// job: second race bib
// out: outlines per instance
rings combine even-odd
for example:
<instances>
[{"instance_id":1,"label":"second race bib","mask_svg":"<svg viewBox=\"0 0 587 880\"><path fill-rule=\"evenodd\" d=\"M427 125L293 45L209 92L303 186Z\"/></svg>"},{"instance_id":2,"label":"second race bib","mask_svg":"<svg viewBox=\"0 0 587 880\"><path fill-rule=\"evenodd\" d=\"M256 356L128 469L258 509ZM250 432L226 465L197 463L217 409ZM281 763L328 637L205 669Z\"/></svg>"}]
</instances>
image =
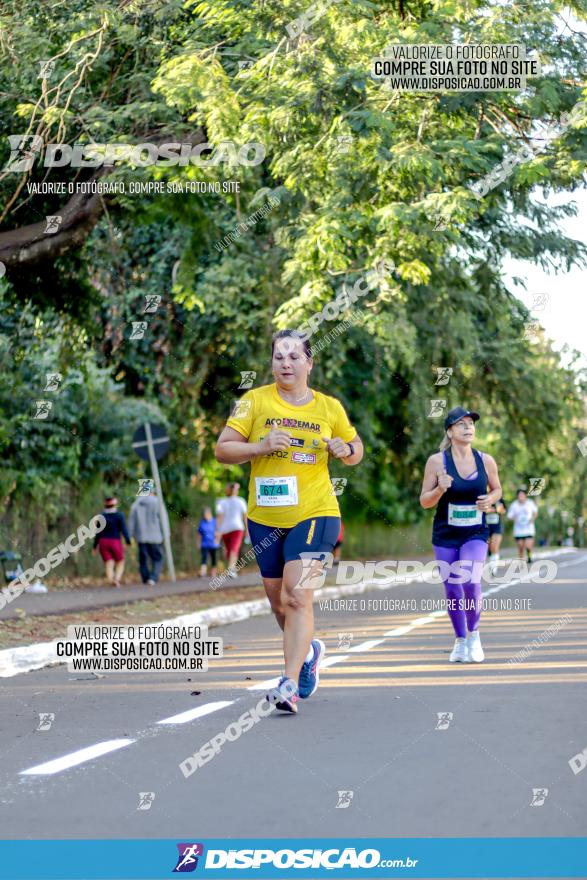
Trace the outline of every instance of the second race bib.
<instances>
[{"instance_id":1,"label":"second race bib","mask_svg":"<svg viewBox=\"0 0 587 880\"><path fill-rule=\"evenodd\" d=\"M494 525L499 523L499 514L495 513L490 513L486 514L486 522L489 524Z\"/></svg>"},{"instance_id":2,"label":"second race bib","mask_svg":"<svg viewBox=\"0 0 587 880\"><path fill-rule=\"evenodd\" d=\"M256 493L256 500L257 506L292 506L298 504L298 497L297 478L294 476L287 476L283 477L255 477Z\"/></svg>"},{"instance_id":3,"label":"second race bib","mask_svg":"<svg viewBox=\"0 0 587 880\"><path fill-rule=\"evenodd\" d=\"M452 526L463 527L478 525L482 525L482 512L477 509L476 505L463 505L453 504L449 502L448 507L448 524Z\"/></svg>"}]
</instances>

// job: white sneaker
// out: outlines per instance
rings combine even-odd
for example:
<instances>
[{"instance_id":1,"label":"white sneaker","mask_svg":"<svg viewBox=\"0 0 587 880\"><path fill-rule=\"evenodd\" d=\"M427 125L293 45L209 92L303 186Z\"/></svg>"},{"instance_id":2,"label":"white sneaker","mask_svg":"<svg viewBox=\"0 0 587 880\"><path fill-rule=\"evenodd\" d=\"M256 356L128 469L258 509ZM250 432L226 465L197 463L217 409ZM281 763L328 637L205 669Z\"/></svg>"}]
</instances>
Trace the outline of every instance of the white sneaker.
<instances>
[{"instance_id":1,"label":"white sneaker","mask_svg":"<svg viewBox=\"0 0 587 880\"><path fill-rule=\"evenodd\" d=\"M230 578L232 579L236 579L238 576L236 572L232 569L227 569L227 573Z\"/></svg>"},{"instance_id":2,"label":"white sneaker","mask_svg":"<svg viewBox=\"0 0 587 880\"><path fill-rule=\"evenodd\" d=\"M49 589L43 584L39 581L35 582L37 583L32 584L25 588L25 592L36 594L47 593Z\"/></svg>"},{"instance_id":3,"label":"white sneaker","mask_svg":"<svg viewBox=\"0 0 587 880\"><path fill-rule=\"evenodd\" d=\"M468 658L467 641L465 638L456 638L454 646L449 659L450 663L459 662L467 662Z\"/></svg>"},{"instance_id":4,"label":"white sneaker","mask_svg":"<svg viewBox=\"0 0 587 880\"><path fill-rule=\"evenodd\" d=\"M473 662L480 663L484 661L484 652L481 644L479 632L474 630L473 632L469 633L467 638L468 658L468 662Z\"/></svg>"}]
</instances>

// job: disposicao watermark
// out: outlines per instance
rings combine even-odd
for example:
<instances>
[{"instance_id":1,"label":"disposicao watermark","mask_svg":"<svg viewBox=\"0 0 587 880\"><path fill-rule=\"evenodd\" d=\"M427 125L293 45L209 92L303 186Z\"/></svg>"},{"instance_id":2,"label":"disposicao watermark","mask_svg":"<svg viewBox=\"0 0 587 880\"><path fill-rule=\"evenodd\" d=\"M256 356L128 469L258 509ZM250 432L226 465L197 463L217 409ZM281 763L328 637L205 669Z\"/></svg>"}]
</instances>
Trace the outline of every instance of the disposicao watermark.
<instances>
[{"instance_id":1,"label":"disposicao watermark","mask_svg":"<svg viewBox=\"0 0 587 880\"><path fill-rule=\"evenodd\" d=\"M53 569L57 567L72 554L77 553L88 540L92 539L106 527L106 519L101 513L92 518L87 526L82 524L76 531L68 536L65 541L50 550L46 556L38 560L31 568L27 569L0 592L0 609L4 608L7 604L22 594L34 578L38 580L45 576ZM73 543L77 537L77 544Z\"/></svg>"},{"instance_id":2,"label":"disposicao watermark","mask_svg":"<svg viewBox=\"0 0 587 880\"><path fill-rule=\"evenodd\" d=\"M481 583L482 577L494 584L505 584L515 577L525 582L540 583L549 583L555 580L558 570L557 564L552 560L536 560L529 565L525 560L513 559L508 562L502 575L493 574L493 563L460 559L452 563L441 560L425 562L420 560L340 561L336 571L336 585L353 585L364 580L375 583L391 579L395 582L419 581L432 584L438 584L450 579L451 584ZM332 565L332 553L305 551L300 554L302 565L302 572L296 589L317 589L323 585L326 575L326 569Z\"/></svg>"},{"instance_id":3,"label":"disposicao watermark","mask_svg":"<svg viewBox=\"0 0 587 880\"><path fill-rule=\"evenodd\" d=\"M122 143L93 143L85 144L47 143L38 135L16 134L8 136L11 152L3 171L8 172L23 173L31 170L44 149L42 168L60 168L64 167L81 168L111 167L121 162L140 167L156 165L160 167L188 166L213 167L223 163L251 167L260 165L267 154L264 145L258 142L248 142L240 146L229 140L215 145L206 141L197 144L174 142L155 144L146 142L138 144ZM77 191L72 181L67 188L69 192Z\"/></svg>"}]
</instances>

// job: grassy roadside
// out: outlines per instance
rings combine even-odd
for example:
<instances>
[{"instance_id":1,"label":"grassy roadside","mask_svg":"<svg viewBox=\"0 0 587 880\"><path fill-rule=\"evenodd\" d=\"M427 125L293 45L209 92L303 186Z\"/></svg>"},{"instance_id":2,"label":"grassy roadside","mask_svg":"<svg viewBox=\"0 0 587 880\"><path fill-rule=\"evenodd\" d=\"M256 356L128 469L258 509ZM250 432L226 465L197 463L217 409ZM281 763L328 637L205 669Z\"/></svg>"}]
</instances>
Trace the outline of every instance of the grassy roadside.
<instances>
[{"instance_id":1,"label":"grassy roadside","mask_svg":"<svg viewBox=\"0 0 587 880\"><path fill-rule=\"evenodd\" d=\"M22 646L38 642L49 641L66 635L66 627L70 625L96 622L114 624L146 624L223 605L265 597L264 588L260 587L232 588L225 593L211 591L162 597L154 599L136 601L113 607L74 612L61 615L31 616L27 615L18 619L10 619L0 622L0 649Z\"/></svg>"}]
</instances>

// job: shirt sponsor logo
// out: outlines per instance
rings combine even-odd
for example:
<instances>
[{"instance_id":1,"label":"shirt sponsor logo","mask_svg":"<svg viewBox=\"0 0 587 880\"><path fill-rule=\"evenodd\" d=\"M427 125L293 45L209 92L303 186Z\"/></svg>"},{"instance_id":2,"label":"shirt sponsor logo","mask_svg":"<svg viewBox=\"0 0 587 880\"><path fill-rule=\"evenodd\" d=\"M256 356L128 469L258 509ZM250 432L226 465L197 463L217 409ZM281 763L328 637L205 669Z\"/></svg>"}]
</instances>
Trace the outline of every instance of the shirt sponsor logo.
<instances>
[{"instance_id":1,"label":"shirt sponsor logo","mask_svg":"<svg viewBox=\"0 0 587 880\"><path fill-rule=\"evenodd\" d=\"M316 455L313 453L308 453L292 452L292 461L303 463L310 463L314 464L316 461Z\"/></svg>"},{"instance_id":2,"label":"shirt sponsor logo","mask_svg":"<svg viewBox=\"0 0 587 880\"><path fill-rule=\"evenodd\" d=\"M286 418L266 418L265 427L277 426L302 429L315 432L321 432L320 424L307 421L297 420L299 419L284 417Z\"/></svg>"},{"instance_id":3,"label":"shirt sponsor logo","mask_svg":"<svg viewBox=\"0 0 587 880\"><path fill-rule=\"evenodd\" d=\"M291 446L302 447L304 446L304 440L300 438L296 438L292 437L290 440L290 444Z\"/></svg>"}]
</instances>

